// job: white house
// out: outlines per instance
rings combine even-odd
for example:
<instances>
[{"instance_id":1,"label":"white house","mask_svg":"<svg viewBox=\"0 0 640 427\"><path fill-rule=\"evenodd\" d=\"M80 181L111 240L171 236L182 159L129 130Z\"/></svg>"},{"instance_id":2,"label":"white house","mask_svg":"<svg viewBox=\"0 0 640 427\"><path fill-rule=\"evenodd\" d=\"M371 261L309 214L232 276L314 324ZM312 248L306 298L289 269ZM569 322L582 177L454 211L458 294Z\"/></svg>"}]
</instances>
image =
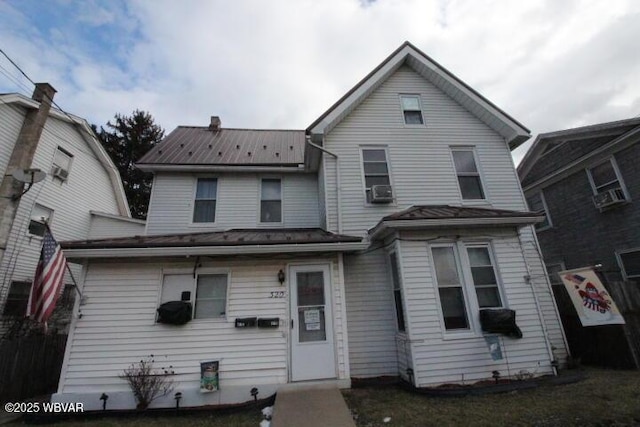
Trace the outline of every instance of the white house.
<instances>
[{"instance_id":1,"label":"white house","mask_svg":"<svg viewBox=\"0 0 640 427\"><path fill-rule=\"evenodd\" d=\"M83 401L86 408L101 408L100 394L109 394L108 409L135 407L131 391L120 376L130 364L152 354L159 368L170 366L184 407L249 401L254 386L264 398L285 384L306 381L329 381L348 388L352 378L398 376L420 387L490 378L496 369L504 376L553 374L556 361L564 362L566 346L532 226L543 218L528 211L509 152L529 137L528 130L412 45L404 43L306 130L256 130L224 128L215 116L208 127L178 127L140 160L137 167L155 174L145 236L64 242L66 257L86 265L81 282L88 303L77 307L55 401ZM478 314L484 308L514 309L522 339L483 333ZM156 309L166 301L182 300L191 304L193 320L181 326L159 323ZM219 362L219 391L200 393L201 362ZM486 337L495 338L502 357L492 357ZM174 406L173 395L156 401L157 406Z\"/></svg>"},{"instance_id":2,"label":"white house","mask_svg":"<svg viewBox=\"0 0 640 427\"><path fill-rule=\"evenodd\" d=\"M85 120L52 108L43 115L43 128L29 168L38 169L48 174L43 181L35 183L18 201L15 217L7 225L10 230L0 265L0 310L3 320L1 329L7 329L13 317L23 317L31 285L40 254L45 219L57 240L87 239L100 230L95 224L97 218L110 217L112 222L119 225L111 228L110 236L130 234L133 228L144 231L144 222L131 219L127 202L118 172ZM14 179L10 176L14 170L9 164L14 150L20 150L20 132L32 131L33 122L25 119L29 114L43 108L42 102L17 94L2 94L0 98L0 170L4 179ZM55 91L48 84L38 84L50 89L50 97ZM77 277L80 270L77 264L74 268ZM70 285L71 279L67 276L66 283Z\"/></svg>"}]
</instances>

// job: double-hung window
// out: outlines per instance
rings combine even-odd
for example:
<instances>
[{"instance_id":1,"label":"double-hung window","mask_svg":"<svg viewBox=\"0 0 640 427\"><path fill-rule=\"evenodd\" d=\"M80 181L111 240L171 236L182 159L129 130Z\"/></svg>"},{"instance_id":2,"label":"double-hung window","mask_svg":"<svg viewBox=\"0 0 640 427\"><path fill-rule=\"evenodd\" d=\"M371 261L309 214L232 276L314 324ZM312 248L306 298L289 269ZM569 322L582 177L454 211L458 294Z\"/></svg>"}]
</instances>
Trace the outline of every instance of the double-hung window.
<instances>
[{"instance_id":1,"label":"double-hung window","mask_svg":"<svg viewBox=\"0 0 640 427\"><path fill-rule=\"evenodd\" d=\"M398 266L398 261L397 252L393 252L389 254L391 274L396 312L397 323L398 331L403 332L405 331L404 309L402 298L402 288L400 274Z\"/></svg>"},{"instance_id":2,"label":"double-hung window","mask_svg":"<svg viewBox=\"0 0 640 427\"><path fill-rule=\"evenodd\" d=\"M622 272L623 277L625 280L630 279L636 280L640 279L640 249L634 249L619 251L616 253Z\"/></svg>"},{"instance_id":3,"label":"double-hung window","mask_svg":"<svg viewBox=\"0 0 640 427\"><path fill-rule=\"evenodd\" d=\"M217 197L217 178L198 178L194 205L193 220L194 223L210 223L215 222L215 218Z\"/></svg>"},{"instance_id":4,"label":"double-hung window","mask_svg":"<svg viewBox=\"0 0 640 427\"><path fill-rule=\"evenodd\" d=\"M420 97L417 95L401 95L400 97L404 120L405 124L412 125L420 125L424 124L420 101Z\"/></svg>"},{"instance_id":5,"label":"double-hung window","mask_svg":"<svg viewBox=\"0 0 640 427\"><path fill-rule=\"evenodd\" d=\"M622 190L624 195L623 187L620 178L616 169L614 158L610 158L610 159L594 167L587 169L590 183L594 194L598 194L610 190L615 190L617 189Z\"/></svg>"},{"instance_id":6,"label":"double-hung window","mask_svg":"<svg viewBox=\"0 0 640 427\"><path fill-rule=\"evenodd\" d=\"M58 147L54 155L52 170L52 176L60 179L65 182L68 177L70 171L73 155L68 152L60 147Z\"/></svg>"},{"instance_id":7,"label":"double-hung window","mask_svg":"<svg viewBox=\"0 0 640 427\"><path fill-rule=\"evenodd\" d=\"M17 282L11 282L3 311L3 315L7 316L24 317L26 313L27 306L31 288L31 282L15 281Z\"/></svg>"},{"instance_id":8,"label":"double-hung window","mask_svg":"<svg viewBox=\"0 0 640 427\"><path fill-rule=\"evenodd\" d=\"M210 274L206 273L198 274L194 280L193 274L181 274L165 274L163 278L163 285L161 299L161 303L172 301L181 301L190 302L192 305L194 319L209 319L224 318L226 315L228 280L228 273L214 273Z\"/></svg>"},{"instance_id":9,"label":"double-hung window","mask_svg":"<svg viewBox=\"0 0 640 427\"><path fill-rule=\"evenodd\" d=\"M530 210L535 213L544 215L545 218L543 222L540 222L535 225L536 230L541 231L549 228L552 226L551 219L542 191L534 193L526 199Z\"/></svg>"},{"instance_id":10,"label":"double-hung window","mask_svg":"<svg viewBox=\"0 0 640 427\"><path fill-rule=\"evenodd\" d=\"M53 210L39 204L35 204L32 210L28 227L28 234L32 236L36 236L40 237L44 236L46 230L47 224L51 225L52 214L53 216Z\"/></svg>"},{"instance_id":11,"label":"double-hung window","mask_svg":"<svg viewBox=\"0 0 640 427\"><path fill-rule=\"evenodd\" d=\"M364 175L366 198L367 203L371 203L371 187L375 185L389 185L391 184L387 159L387 153L385 148L362 148L362 154Z\"/></svg>"},{"instance_id":12,"label":"double-hung window","mask_svg":"<svg viewBox=\"0 0 640 427\"><path fill-rule=\"evenodd\" d=\"M480 200L485 199L483 187L475 156L475 152L473 148L452 148L452 153L456 172L461 194L463 200Z\"/></svg>"},{"instance_id":13,"label":"double-hung window","mask_svg":"<svg viewBox=\"0 0 640 427\"><path fill-rule=\"evenodd\" d=\"M261 179L261 193L260 216L260 223L282 223L282 198L281 179Z\"/></svg>"},{"instance_id":14,"label":"double-hung window","mask_svg":"<svg viewBox=\"0 0 640 427\"><path fill-rule=\"evenodd\" d=\"M472 321L470 315L477 309L503 307L498 278L489 244L477 243L452 243L431 245L433 265L445 330L449 331L472 330Z\"/></svg>"}]
</instances>

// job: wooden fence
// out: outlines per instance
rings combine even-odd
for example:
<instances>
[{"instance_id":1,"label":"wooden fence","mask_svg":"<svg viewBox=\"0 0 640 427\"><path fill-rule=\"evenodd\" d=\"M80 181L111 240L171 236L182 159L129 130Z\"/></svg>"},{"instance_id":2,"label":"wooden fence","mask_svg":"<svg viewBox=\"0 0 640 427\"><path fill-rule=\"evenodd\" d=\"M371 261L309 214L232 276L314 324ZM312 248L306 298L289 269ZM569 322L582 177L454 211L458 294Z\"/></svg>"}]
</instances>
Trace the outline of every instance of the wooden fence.
<instances>
[{"instance_id":1,"label":"wooden fence","mask_svg":"<svg viewBox=\"0 0 640 427\"><path fill-rule=\"evenodd\" d=\"M583 327L568 293L563 285L554 285L553 289L563 325L572 356L585 364L622 369L640 368L640 285L634 282L607 282L605 286L618 307L625 320L626 325L610 325Z\"/></svg>"},{"instance_id":2,"label":"wooden fence","mask_svg":"<svg viewBox=\"0 0 640 427\"><path fill-rule=\"evenodd\" d=\"M67 335L51 334L0 341L0 403L21 400L56 392L64 355Z\"/></svg>"}]
</instances>

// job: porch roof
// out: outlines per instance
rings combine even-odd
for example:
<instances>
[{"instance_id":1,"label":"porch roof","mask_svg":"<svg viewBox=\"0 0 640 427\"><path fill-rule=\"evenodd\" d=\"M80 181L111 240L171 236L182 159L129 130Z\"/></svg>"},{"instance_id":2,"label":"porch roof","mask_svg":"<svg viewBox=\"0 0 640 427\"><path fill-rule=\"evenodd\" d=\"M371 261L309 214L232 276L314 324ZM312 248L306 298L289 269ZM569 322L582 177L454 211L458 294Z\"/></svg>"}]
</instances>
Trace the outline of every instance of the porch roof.
<instances>
[{"instance_id":1,"label":"porch roof","mask_svg":"<svg viewBox=\"0 0 640 427\"><path fill-rule=\"evenodd\" d=\"M504 227L529 225L545 220L543 215L533 212L486 208L443 205L416 205L399 212L383 217L377 225L368 231L371 239L382 238L392 229L422 229L452 227Z\"/></svg>"},{"instance_id":2,"label":"porch roof","mask_svg":"<svg viewBox=\"0 0 640 427\"><path fill-rule=\"evenodd\" d=\"M233 229L224 231L158 235L151 235L61 242L61 246L67 258L108 258L189 255L217 255L247 253L273 253L339 251L359 250L365 248L368 243L360 237L337 234L318 228L286 228L282 229Z\"/></svg>"}]
</instances>

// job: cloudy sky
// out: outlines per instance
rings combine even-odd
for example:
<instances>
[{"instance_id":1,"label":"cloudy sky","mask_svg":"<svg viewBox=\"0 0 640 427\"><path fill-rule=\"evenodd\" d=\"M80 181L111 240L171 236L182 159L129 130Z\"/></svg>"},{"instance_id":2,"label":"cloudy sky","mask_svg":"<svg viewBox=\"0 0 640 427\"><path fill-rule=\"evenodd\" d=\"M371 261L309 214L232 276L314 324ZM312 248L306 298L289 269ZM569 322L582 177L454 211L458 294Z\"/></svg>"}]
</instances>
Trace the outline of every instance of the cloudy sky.
<instances>
[{"instance_id":1,"label":"cloudy sky","mask_svg":"<svg viewBox=\"0 0 640 427\"><path fill-rule=\"evenodd\" d=\"M636 0L516 0L289 0L221 1L205 0L0 0L0 46L33 80L50 82L58 91L55 101L64 109L102 126L116 113L129 114L136 109L148 110L168 132L178 125L207 125L211 115L221 115L224 127L281 128L304 129L406 39L531 129L533 134L640 115L640 2ZM29 96L34 88L5 58L0 56L0 92L19 92ZM517 162L523 156L524 148L513 153Z\"/></svg>"}]
</instances>

